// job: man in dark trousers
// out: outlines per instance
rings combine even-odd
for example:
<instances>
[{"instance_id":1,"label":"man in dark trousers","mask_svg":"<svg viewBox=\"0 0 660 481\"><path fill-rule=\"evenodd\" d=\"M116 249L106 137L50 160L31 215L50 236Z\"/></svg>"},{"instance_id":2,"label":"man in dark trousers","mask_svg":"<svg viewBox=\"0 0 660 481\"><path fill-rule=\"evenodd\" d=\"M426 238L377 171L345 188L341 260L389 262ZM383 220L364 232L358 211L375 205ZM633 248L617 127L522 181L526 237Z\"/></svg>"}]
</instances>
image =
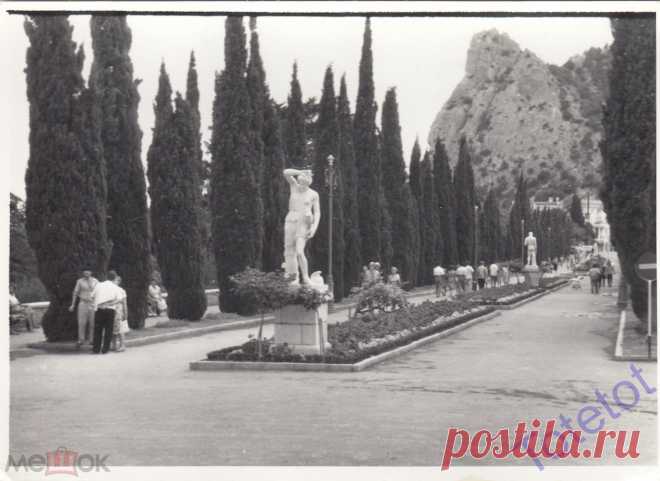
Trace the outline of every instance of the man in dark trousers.
<instances>
[{"instance_id":1,"label":"man in dark trousers","mask_svg":"<svg viewBox=\"0 0 660 481\"><path fill-rule=\"evenodd\" d=\"M93 345L93 352L106 354L109 350L113 334L113 328L116 306L121 298L121 292L115 281L117 274L115 271L109 271L106 281L98 283L95 288L93 294L93 307L95 314Z\"/></svg>"}]
</instances>

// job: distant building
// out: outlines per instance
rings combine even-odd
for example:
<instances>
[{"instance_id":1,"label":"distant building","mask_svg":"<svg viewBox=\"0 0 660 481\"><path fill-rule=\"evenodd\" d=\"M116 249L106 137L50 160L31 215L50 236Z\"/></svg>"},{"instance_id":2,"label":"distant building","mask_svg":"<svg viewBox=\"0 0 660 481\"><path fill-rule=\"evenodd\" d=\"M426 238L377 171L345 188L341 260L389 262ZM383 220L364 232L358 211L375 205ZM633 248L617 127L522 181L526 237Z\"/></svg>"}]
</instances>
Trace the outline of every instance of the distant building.
<instances>
[{"instance_id":1,"label":"distant building","mask_svg":"<svg viewBox=\"0 0 660 481\"><path fill-rule=\"evenodd\" d=\"M557 209L561 209L566 210L566 209L559 197L549 197L547 201L538 201L532 200L532 210Z\"/></svg>"},{"instance_id":2,"label":"distant building","mask_svg":"<svg viewBox=\"0 0 660 481\"><path fill-rule=\"evenodd\" d=\"M581 201L582 210L586 221L592 226L596 235L596 245L599 252L610 252L610 227L607 221L607 216L603 209L603 205L601 200L592 197L588 199L584 197Z\"/></svg>"},{"instance_id":3,"label":"distant building","mask_svg":"<svg viewBox=\"0 0 660 481\"><path fill-rule=\"evenodd\" d=\"M594 248L595 253L602 252L609 252L611 247L610 242L610 227L607 221L607 216L603 209L603 205L601 200L597 199L594 195L586 196L581 199L581 206L585 221L591 225L596 236ZM555 209L561 209L568 212L572 201L572 195L561 199L557 197L549 197L547 201L532 201L532 210Z\"/></svg>"}]
</instances>

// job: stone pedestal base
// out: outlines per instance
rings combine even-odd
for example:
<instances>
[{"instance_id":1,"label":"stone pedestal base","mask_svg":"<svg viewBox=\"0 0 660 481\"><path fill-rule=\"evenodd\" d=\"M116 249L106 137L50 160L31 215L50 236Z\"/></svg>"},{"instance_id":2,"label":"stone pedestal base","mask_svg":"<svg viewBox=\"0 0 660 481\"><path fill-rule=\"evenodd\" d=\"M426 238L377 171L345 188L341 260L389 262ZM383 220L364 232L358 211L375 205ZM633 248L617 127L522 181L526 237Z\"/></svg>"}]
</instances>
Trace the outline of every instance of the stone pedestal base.
<instances>
[{"instance_id":1,"label":"stone pedestal base","mask_svg":"<svg viewBox=\"0 0 660 481\"><path fill-rule=\"evenodd\" d=\"M543 274L540 270L538 266L534 265L528 265L523 268L523 272L525 277L525 282L531 287L538 287L541 278Z\"/></svg>"},{"instance_id":2,"label":"stone pedestal base","mask_svg":"<svg viewBox=\"0 0 660 481\"><path fill-rule=\"evenodd\" d=\"M276 319L274 325L274 342L277 344L287 343L289 347L296 353L305 354L321 354L319 330L321 330L326 351L331 347L327 340L327 330L328 306L325 302L315 310L309 310L301 305L289 305L279 310L276 314Z\"/></svg>"}]
</instances>

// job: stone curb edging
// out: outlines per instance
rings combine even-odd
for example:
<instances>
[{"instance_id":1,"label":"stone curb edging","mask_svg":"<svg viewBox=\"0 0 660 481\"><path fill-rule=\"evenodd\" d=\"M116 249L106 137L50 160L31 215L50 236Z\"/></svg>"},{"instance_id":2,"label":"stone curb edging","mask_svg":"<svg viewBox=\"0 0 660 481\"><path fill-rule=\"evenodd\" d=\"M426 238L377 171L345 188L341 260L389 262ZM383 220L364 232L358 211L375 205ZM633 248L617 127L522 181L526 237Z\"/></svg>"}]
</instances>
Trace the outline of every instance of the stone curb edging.
<instances>
[{"instance_id":1,"label":"stone curb edging","mask_svg":"<svg viewBox=\"0 0 660 481\"><path fill-rule=\"evenodd\" d=\"M649 356L633 355L624 355L622 346L625 326L626 322L626 311L622 310L619 317L619 325L616 342L615 343L615 350L613 354L613 360L618 361L626 361L649 362L657 362L657 354L649 359Z\"/></svg>"},{"instance_id":2,"label":"stone curb edging","mask_svg":"<svg viewBox=\"0 0 660 481\"><path fill-rule=\"evenodd\" d=\"M212 361L204 360L189 362L189 370L208 371L245 370L289 371L342 372L358 372L384 361L404 354L419 347L468 328L479 323L501 315L499 311L495 310L467 321L459 325L425 337L388 351L375 355L353 364L341 364L274 362L234 361Z\"/></svg>"},{"instance_id":3,"label":"stone curb edging","mask_svg":"<svg viewBox=\"0 0 660 481\"><path fill-rule=\"evenodd\" d=\"M140 346L184 338L188 338L200 336L211 333L229 330L253 327L259 325L260 319L250 319L202 327L197 327L137 338L124 340L126 347ZM80 351L85 352L89 350L85 347L79 349L75 343L49 343L45 342L39 343L34 343L28 344L28 348L23 348L10 351L10 360L44 354L48 352L76 352Z\"/></svg>"}]
</instances>

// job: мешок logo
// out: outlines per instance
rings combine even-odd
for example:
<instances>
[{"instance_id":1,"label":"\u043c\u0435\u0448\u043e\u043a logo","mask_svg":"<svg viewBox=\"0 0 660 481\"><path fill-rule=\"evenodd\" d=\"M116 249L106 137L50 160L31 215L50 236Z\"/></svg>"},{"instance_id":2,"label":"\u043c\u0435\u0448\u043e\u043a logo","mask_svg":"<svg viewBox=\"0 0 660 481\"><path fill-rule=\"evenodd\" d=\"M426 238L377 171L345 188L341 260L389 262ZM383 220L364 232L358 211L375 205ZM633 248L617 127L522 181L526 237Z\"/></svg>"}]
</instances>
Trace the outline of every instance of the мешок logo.
<instances>
[{"instance_id":1,"label":"\u043c\u0435\u0448\u043e\u043a logo","mask_svg":"<svg viewBox=\"0 0 660 481\"><path fill-rule=\"evenodd\" d=\"M17 459L9 455L5 471L9 471L12 467L16 472L23 468L26 472L30 471L37 472L45 471L45 475L65 474L74 476L78 476L78 469L82 472L89 472L94 470L98 472L102 470L108 472L110 471L106 464L108 455L103 456L88 454L82 454L64 447L60 447L55 450L47 452L45 456L40 454L35 454L27 457L23 454Z\"/></svg>"}]
</instances>

